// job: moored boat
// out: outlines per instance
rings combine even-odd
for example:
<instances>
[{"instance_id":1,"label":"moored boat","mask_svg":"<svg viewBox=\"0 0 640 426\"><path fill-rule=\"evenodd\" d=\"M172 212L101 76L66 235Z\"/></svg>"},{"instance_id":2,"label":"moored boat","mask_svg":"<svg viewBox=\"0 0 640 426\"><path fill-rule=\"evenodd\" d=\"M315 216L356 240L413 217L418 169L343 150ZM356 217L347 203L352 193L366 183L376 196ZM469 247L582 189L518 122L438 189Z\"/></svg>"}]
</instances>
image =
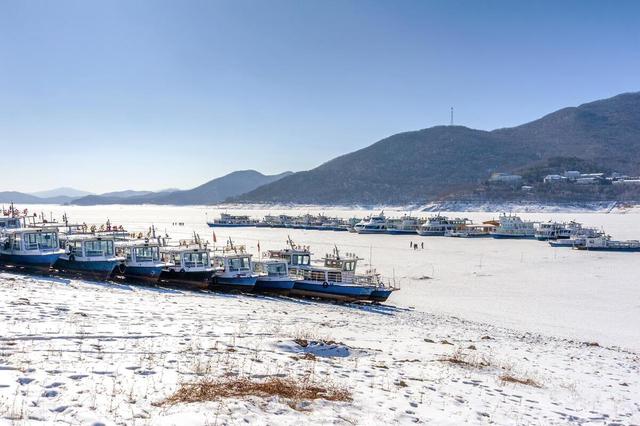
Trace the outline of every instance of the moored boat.
<instances>
[{"instance_id":1,"label":"moored boat","mask_svg":"<svg viewBox=\"0 0 640 426\"><path fill-rule=\"evenodd\" d=\"M161 247L161 252L163 256L167 261L167 265L162 270L160 276L160 281L175 285L203 289L208 288L214 272L211 262L211 255L206 243L202 242L198 236L196 235L193 241L181 241L178 246L167 246Z\"/></svg>"},{"instance_id":2,"label":"moored boat","mask_svg":"<svg viewBox=\"0 0 640 426\"><path fill-rule=\"evenodd\" d=\"M54 227L41 227L39 228L16 228L6 229L0 250L0 264L7 266L13 266L49 270L64 252L59 246L58 235L58 230Z\"/></svg>"},{"instance_id":3,"label":"moored boat","mask_svg":"<svg viewBox=\"0 0 640 426\"><path fill-rule=\"evenodd\" d=\"M55 263L54 267L62 272L79 274L88 276L99 279L109 279L116 272L124 272L125 265L124 264L125 258L121 256L117 256L115 252L115 242L113 237L104 237L96 235L85 235L80 234L72 235L62 236L60 245L64 252Z\"/></svg>"},{"instance_id":4,"label":"moored boat","mask_svg":"<svg viewBox=\"0 0 640 426\"><path fill-rule=\"evenodd\" d=\"M456 232L461 230L469 223L468 219L456 218L451 219L445 216L437 215L431 217L417 229L417 233L421 236L444 236L448 232Z\"/></svg>"},{"instance_id":5,"label":"moored boat","mask_svg":"<svg viewBox=\"0 0 640 426\"><path fill-rule=\"evenodd\" d=\"M214 253L213 261L214 273L208 287L213 290L226 291L251 291L255 285L258 277L252 270L252 255L247 253L243 245L234 245L230 240L226 247Z\"/></svg>"},{"instance_id":6,"label":"moored boat","mask_svg":"<svg viewBox=\"0 0 640 426\"><path fill-rule=\"evenodd\" d=\"M418 229L420 225L420 222L418 218L406 215L398 219L388 219L386 223L387 233L393 235L406 235L416 234Z\"/></svg>"},{"instance_id":7,"label":"moored boat","mask_svg":"<svg viewBox=\"0 0 640 426\"><path fill-rule=\"evenodd\" d=\"M499 224L491 234L492 237L498 239L533 239L535 234L534 223L532 222L523 221L519 216L509 214L511 215L501 214L498 220Z\"/></svg>"},{"instance_id":8,"label":"moored boat","mask_svg":"<svg viewBox=\"0 0 640 426\"><path fill-rule=\"evenodd\" d=\"M371 215L367 218L361 221L354 225L354 230L359 234L382 234L387 233L387 227L386 223L387 221L384 215L384 211L377 215Z\"/></svg>"},{"instance_id":9,"label":"moored boat","mask_svg":"<svg viewBox=\"0 0 640 426\"><path fill-rule=\"evenodd\" d=\"M125 268L122 276L127 279L146 282L157 283L163 270L172 264L162 260L160 254L161 241L155 239L146 239L132 240L115 243L119 254L125 256Z\"/></svg>"},{"instance_id":10,"label":"moored boat","mask_svg":"<svg viewBox=\"0 0 640 426\"><path fill-rule=\"evenodd\" d=\"M221 213L219 219L215 219L212 221L207 221L207 225L210 227L253 227L258 225L259 221L255 219L251 219L248 215L233 215L225 213Z\"/></svg>"},{"instance_id":11,"label":"moored boat","mask_svg":"<svg viewBox=\"0 0 640 426\"><path fill-rule=\"evenodd\" d=\"M288 295L293 288L295 280L299 278L290 274L287 263L283 260L275 259L267 259L253 262L253 272L258 275L256 283L254 287L255 292L284 295Z\"/></svg>"},{"instance_id":12,"label":"moored boat","mask_svg":"<svg viewBox=\"0 0 640 426\"><path fill-rule=\"evenodd\" d=\"M596 251L629 252L640 252L640 241L636 240L620 241L612 240L610 236L606 235L602 235L597 237L589 237L585 238L584 243L578 246L574 246L574 248L579 250Z\"/></svg>"}]
</instances>

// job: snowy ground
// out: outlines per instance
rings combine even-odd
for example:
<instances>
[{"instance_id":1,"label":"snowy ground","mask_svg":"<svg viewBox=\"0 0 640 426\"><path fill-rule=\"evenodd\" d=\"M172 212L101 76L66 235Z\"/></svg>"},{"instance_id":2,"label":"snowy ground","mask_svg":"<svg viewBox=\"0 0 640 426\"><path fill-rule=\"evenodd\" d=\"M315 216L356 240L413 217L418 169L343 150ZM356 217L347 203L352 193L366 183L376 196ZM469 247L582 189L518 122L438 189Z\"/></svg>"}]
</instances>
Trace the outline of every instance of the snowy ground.
<instances>
[{"instance_id":1,"label":"snowy ground","mask_svg":"<svg viewBox=\"0 0 640 426\"><path fill-rule=\"evenodd\" d=\"M603 347L578 340L568 340L462 320L455 317L390 306L376 307L343 306L285 299L197 293L0 273L0 424L68 423L73 424L300 424L304 422L352 424L431 422L438 425L468 422L476 424L640 424L640 357L635 353L614 347ZM180 383L197 380L199 374L218 376L240 375L259 379L267 375L301 376L346 388L353 394L353 402L318 401L291 407L286 401L253 397L164 407L153 405L172 393ZM338 343L301 347L292 340L302 335L313 341L330 340ZM528 385L503 382L499 377L507 375L532 382ZM452 357L471 366L443 361Z\"/></svg>"}]
</instances>

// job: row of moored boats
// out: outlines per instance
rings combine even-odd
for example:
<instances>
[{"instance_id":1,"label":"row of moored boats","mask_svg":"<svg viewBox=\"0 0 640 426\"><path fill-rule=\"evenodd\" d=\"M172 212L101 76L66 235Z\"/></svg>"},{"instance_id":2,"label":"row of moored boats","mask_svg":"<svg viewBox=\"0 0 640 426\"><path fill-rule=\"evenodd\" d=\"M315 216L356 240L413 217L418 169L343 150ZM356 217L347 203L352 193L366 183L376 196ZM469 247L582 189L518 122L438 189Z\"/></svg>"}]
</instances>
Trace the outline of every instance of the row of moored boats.
<instances>
[{"instance_id":1,"label":"row of moored boats","mask_svg":"<svg viewBox=\"0 0 640 426\"><path fill-rule=\"evenodd\" d=\"M490 237L498 239L535 239L548 242L553 247L570 247L582 250L605 251L640 251L640 242L635 240L623 241L616 241L602 231L595 228L586 227L576 221L564 222L540 222L526 221L514 214L501 214L498 219L475 223L466 218L451 218L439 214L426 218L419 218L408 215L398 218L388 218L382 212L361 220L353 218L347 220L319 215L287 216L289 215L267 216L261 221L245 216L239 216L223 213L219 219L207 222L210 227L233 227L248 226L321 230L337 230L354 232L360 234L376 234L440 236L463 238L473 238Z\"/></svg>"},{"instance_id":2,"label":"row of moored boats","mask_svg":"<svg viewBox=\"0 0 640 426\"><path fill-rule=\"evenodd\" d=\"M8 215L0 216L0 267L23 270L34 270L85 276L95 279L122 280L218 291L256 292L346 301L384 302L398 287L389 281L385 282L379 273L372 269L360 274L355 271L360 258L351 253L341 254L337 247L321 259L314 261L308 246L298 246L289 239L285 248L266 252L256 261L243 245L236 245L230 240L222 247L213 247L196 234L189 240L181 240L173 243L167 235L158 235L153 227L146 233L129 233L121 226L115 226L108 222L102 226L72 225L64 217L61 223L41 220L24 214L20 215L12 207Z\"/></svg>"}]
</instances>

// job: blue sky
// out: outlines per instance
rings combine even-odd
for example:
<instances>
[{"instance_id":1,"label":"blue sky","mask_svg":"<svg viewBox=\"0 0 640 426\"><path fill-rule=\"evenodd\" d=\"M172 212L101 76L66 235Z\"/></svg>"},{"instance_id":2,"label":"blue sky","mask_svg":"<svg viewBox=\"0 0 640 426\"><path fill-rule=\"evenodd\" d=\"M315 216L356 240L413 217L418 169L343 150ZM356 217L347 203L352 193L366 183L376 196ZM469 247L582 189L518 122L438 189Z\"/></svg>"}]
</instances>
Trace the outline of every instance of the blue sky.
<instances>
[{"instance_id":1,"label":"blue sky","mask_svg":"<svg viewBox=\"0 0 640 426\"><path fill-rule=\"evenodd\" d=\"M189 188L234 170L253 168L266 173L310 169L338 155L359 149L394 133L449 123L449 107L455 107L455 123L485 130L521 124L559 108L640 89L640 2L542 1L297 1L187 1L68 1L0 1L0 163L3 173L0 190L36 191L64 185L97 192L121 189Z\"/></svg>"}]
</instances>

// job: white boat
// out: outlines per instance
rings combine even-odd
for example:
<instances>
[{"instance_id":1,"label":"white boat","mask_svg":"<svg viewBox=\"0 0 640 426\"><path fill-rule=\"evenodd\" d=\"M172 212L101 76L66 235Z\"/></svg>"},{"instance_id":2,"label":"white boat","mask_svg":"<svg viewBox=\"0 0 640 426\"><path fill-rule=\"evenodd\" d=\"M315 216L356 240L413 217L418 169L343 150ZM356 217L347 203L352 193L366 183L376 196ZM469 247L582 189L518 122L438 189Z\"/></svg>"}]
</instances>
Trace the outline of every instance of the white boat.
<instances>
[{"instance_id":1,"label":"white boat","mask_svg":"<svg viewBox=\"0 0 640 426\"><path fill-rule=\"evenodd\" d=\"M418 229L420 225L420 221L418 218L406 215L402 217L397 219L388 219L386 223L387 233L393 235L416 234Z\"/></svg>"},{"instance_id":2,"label":"white boat","mask_svg":"<svg viewBox=\"0 0 640 426\"><path fill-rule=\"evenodd\" d=\"M459 229L455 230L449 230L445 232L445 236L451 237L464 238L478 238L487 237L491 236L491 232L495 231L497 224L493 222L489 221L481 224L467 224L463 227Z\"/></svg>"},{"instance_id":3,"label":"white boat","mask_svg":"<svg viewBox=\"0 0 640 426\"><path fill-rule=\"evenodd\" d=\"M498 239L525 239L534 238L535 233L534 222L523 221L521 218L515 215L510 215L502 214L498 220L499 225L496 228L491 234L492 237Z\"/></svg>"},{"instance_id":4,"label":"white boat","mask_svg":"<svg viewBox=\"0 0 640 426\"><path fill-rule=\"evenodd\" d=\"M49 270L64 252L59 246L58 231L56 227L43 227L37 228L15 228L5 229L2 244L0 247L0 264L4 265L15 266Z\"/></svg>"},{"instance_id":5,"label":"white boat","mask_svg":"<svg viewBox=\"0 0 640 426\"><path fill-rule=\"evenodd\" d=\"M213 252L213 262L214 272L210 286L211 289L225 291L248 291L252 290L256 283L258 275L253 272L252 261L252 255L246 252L245 246L241 245L234 245L230 239L226 247Z\"/></svg>"},{"instance_id":6,"label":"white boat","mask_svg":"<svg viewBox=\"0 0 640 426\"><path fill-rule=\"evenodd\" d=\"M387 232L386 219L382 211L379 215L371 215L367 218L354 225L354 230L359 234L383 234Z\"/></svg>"},{"instance_id":7,"label":"white boat","mask_svg":"<svg viewBox=\"0 0 640 426\"><path fill-rule=\"evenodd\" d=\"M118 242L116 244L118 254L125 257L125 268L123 274L125 278L134 280L147 281L155 283L159 281L160 275L165 268L172 264L161 259L160 248L163 244L159 239L153 238L151 239L141 239Z\"/></svg>"},{"instance_id":8,"label":"white boat","mask_svg":"<svg viewBox=\"0 0 640 426\"><path fill-rule=\"evenodd\" d=\"M221 213L220 218L212 221L207 221L207 225L210 227L252 227L257 225L259 221L255 219L251 219L248 215L233 215L225 213Z\"/></svg>"},{"instance_id":9,"label":"white boat","mask_svg":"<svg viewBox=\"0 0 640 426\"><path fill-rule=\"evenodd\" d=\"M448 232L456 232L462 230L469 223L468 219L456 218L451 219L445 216L437 215L431 217L422 225L417 229L417 233L422 236L444 236Z\"/></svg>"},{"instance_id":10,"label":"white boat","mask_svg":"<svg viewBox=\"0 0 640 426\"><path fill-rule=\"evenodd\" d=\"M100 279L108 279L116 272L124 273L124 264L125 258L115 254L115 241L113 237L87 234L73 235L61 236L60 247L65 250L53 266L63 272L73 273L91 276Z\"/></svg>"},{"instance_id":11,"label":"white boat","mask_svg":"<svg viewBox=\"0 0 640 426\"><path fill-rule=\"evenodd\" d=\"M597 237L589 237L584 239L584 244L572 247L579 250L596 251L628 252L640 252L640 241L636 240L620 241L612 240L610 236L606 235L602 235Z\"/></svg>"},{"instance_id":12,"label":"white boat","mask_svg":"<svg viewBox=\"0 0 640 426\"><path fill-rule=\"evenodd\" d=\"M161 247L161 253L168 263L163 269L160 275L160 281L183 286L205 289L209 287L214 270L211 264L211 253L207 246L206 242L202 242L196 234L194 239L190 241L180 241L178 246L165 246Z\"/></svg>"}]
</instances>

